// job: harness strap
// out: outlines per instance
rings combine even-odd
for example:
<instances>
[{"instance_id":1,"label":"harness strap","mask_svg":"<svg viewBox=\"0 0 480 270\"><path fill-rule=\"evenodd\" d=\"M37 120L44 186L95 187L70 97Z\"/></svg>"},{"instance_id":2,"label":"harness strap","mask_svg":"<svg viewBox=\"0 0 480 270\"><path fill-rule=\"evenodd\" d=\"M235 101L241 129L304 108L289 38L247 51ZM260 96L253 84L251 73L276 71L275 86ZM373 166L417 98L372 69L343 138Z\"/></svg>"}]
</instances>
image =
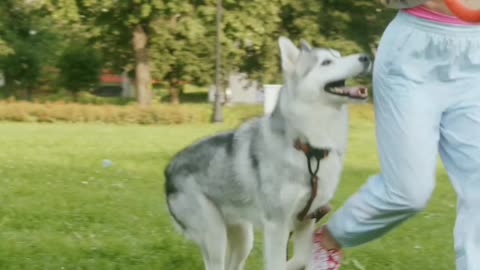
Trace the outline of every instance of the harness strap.
<instances>
[{"instance_id":1,"label":"harness strap","mask_svg":"<svg viewBox=\"0 0 480 270\"><path fill-rule=\"evenodd\" d=\"M312 147L309 143L303 143L296 139L294 146L298 150L304 152L307 159L307 163L310 176L310 181L311 193L306 205L303 209L297 216L298 220L302 221L308 218L313 218L318 220L320 218L315 214L307 217L308 212L309 212L313 202L317 195L318 185L318 176L317 176L319 169L320 161L328 156L330 149L320 149ZM314 167L311 166L313 162Z\"/></svg>"},{"instance_id":2,"label":"harness strap","mask_svg":"<svg viewBox=\"0 0 480 270\"><path fill-rule=\"evenodd\" d=\"M306 219L313 219L317 222L331 210L329 205L324 206L318 209L309 215L308 214L313 203L313 202L317 195L318 185L318 178L317 174L319 170L319 164L321 160L327 157L330 151L329 149L319 149L311 147L311 145L303 143L299 140L294 141L294 147L298 150L303 152L307 159L308 168L310 176L311 176L310 181L311 193L306 205L302 211L297 215L297 219L302 222ZM287 245L286 255L286 259L289 260L289 251ZM312 169L312 161L315 163L315 167ZM290 238L292 234L291 232L289 238Z\"/></svg>"}]
</instances>

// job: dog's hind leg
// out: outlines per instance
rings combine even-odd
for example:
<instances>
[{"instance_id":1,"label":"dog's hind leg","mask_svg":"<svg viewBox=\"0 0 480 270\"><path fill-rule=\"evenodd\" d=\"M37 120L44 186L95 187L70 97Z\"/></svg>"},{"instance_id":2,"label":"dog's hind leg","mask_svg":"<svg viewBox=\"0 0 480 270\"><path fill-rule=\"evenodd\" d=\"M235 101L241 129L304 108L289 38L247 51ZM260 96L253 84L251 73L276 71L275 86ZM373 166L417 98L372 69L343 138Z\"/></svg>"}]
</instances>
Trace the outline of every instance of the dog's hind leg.
<instances>
[{"instance_id":1,"label":"dog's hind leg","mask_svg":"<svg viewBox=\"0 0 480 270\"><path fill-rule=\"evenodd\" d=\"M294 254L292 258L288 261L287 266L287 270L297 270L304 269L308 263L311 257L313 246L313 236L315 224L314 219L310 219L304 222L296 224L293 236L294 236Z\"/></svg>"},{"instance_id":2,"label":"dog's hind leg","mask_svg":"<svg viewBox=\"0 0 480 270\"><path fill-rule=\"evenodd\" d=\"M182 228L186 237L197 243L201 249L206 270L224 270L227 244L226 226L222 216L216 206L207 198L202 194L190 192L178 192L168 198L171 211L174 215L177 221Z\"/></svg>"},{"instance_id":3,"label":"dog's hind leg","mask_svg":"<svg viewBox=\"0 0 480 270\"><path fill-rule=\"evenodd\" d=\"M248 256L253 246L254 235L253 234L253 226L250 224L240 224L238 225L229 225L227 229L228 247L226 265L226 270L243 270Z\"/></svg>"},{"instance_id":4,"label":"dog's hind leg","mask_svg":"<svg viewBox=\"0 0 480 270\"><path fill-rule=\"evenodd\" d=\"M211 224L212 226L211 230L210 230L203 235L202 243L200 244L205 265L206 270L225 270L225 263L227 244L227 240L225 231L225 227L222 228L218 226ZM216 227L218 229L212 229Z\"/></svg>"}]
</instances>

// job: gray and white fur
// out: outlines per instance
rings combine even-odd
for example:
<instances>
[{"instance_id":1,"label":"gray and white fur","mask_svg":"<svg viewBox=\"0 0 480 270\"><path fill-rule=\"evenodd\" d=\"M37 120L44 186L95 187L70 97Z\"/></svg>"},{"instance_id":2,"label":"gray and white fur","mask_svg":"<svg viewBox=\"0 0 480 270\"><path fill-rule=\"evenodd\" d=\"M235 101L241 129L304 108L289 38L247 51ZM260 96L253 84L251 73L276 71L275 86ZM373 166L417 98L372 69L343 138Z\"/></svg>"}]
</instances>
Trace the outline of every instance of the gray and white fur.
<instances>
[{"instance_id":1,"label":"gray and white fur","mask_svg":"<svg viewBox=\"0 0 480 270\"><path fill-rule=\"evenodd\" d=\"M165 170L167 201L169 209L177 227L189 238L200 246L206 270L240 270L244 268L245 262L253 245L253 228L264 230L264 244L265 270L287 270L285 254L290 231L294 231L294 257L288 263L288 270L300 269L305 266L311 255L314 220L297 221L297 214L304 208L311 193L309 182L310 178L304 153L294 148L294 141L298 139L317 148L327 148L332 150L329 156L320 162L318 193L309 213L327 204L332 198L339 182L347 143L348 125L347 103L364 101L368 95L363 88L336 86L328 87L329 83L345 80L368 72L372 63L367 56L360 54L343 57L335 50L314 48L303 40L300 50L288 38L280 37L279 42L282 66L285 82L273 114L246 122L236 130L219 134L202 140L186 148L176 155Z\"/></svg>"}]
</instances>

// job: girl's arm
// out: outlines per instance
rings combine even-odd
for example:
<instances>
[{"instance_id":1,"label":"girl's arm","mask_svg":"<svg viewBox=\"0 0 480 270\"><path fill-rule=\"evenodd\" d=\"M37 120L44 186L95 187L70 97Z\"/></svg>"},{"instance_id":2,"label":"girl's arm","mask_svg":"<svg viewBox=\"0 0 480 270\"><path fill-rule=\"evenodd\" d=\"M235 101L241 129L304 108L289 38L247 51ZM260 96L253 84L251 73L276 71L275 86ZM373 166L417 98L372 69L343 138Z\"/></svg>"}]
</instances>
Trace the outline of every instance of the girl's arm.
<instances>
[{"instance_id":1,"label":"girl's arm","mask_svg":"<svg viewBox=\"0 0 480 270\"><path fill-rule=\"evenodd\" d=\"M429 0L379 0L388 7L397 9L408 8L420 5L428 1Z\"/></svg>"}]
</instances>

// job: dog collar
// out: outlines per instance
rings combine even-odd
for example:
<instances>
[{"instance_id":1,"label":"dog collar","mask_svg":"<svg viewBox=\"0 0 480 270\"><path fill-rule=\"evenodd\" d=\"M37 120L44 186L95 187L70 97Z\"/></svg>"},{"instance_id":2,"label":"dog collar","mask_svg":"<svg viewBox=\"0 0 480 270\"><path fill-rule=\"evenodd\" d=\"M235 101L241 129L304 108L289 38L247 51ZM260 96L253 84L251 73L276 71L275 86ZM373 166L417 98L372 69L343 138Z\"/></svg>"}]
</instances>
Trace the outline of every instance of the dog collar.
<instances>
[{"instance_id":1,"label":"dog collar","mask_svg":"<svg viewBox=\"0 0 480 270\"><path fill-rule=\"evenodd\" d=\"M307 164L310 176L310 181L311 193L306 205L303 209L297 216L297 217L301 222L307 218L312 218L318 221L320 217L314 213L308 217L306 216L310 210L312 204L317 195L318 183L318 176L317 176L319 169L320 161L328 156L331 150L324 148L316 148L311 146L310 144L301 142L300 140L295 140L294 145L295 149L302 151L305 155L307 159ZM315 167L312 167L312 163L314 163Z\"/></svg>"}]
</instances>

